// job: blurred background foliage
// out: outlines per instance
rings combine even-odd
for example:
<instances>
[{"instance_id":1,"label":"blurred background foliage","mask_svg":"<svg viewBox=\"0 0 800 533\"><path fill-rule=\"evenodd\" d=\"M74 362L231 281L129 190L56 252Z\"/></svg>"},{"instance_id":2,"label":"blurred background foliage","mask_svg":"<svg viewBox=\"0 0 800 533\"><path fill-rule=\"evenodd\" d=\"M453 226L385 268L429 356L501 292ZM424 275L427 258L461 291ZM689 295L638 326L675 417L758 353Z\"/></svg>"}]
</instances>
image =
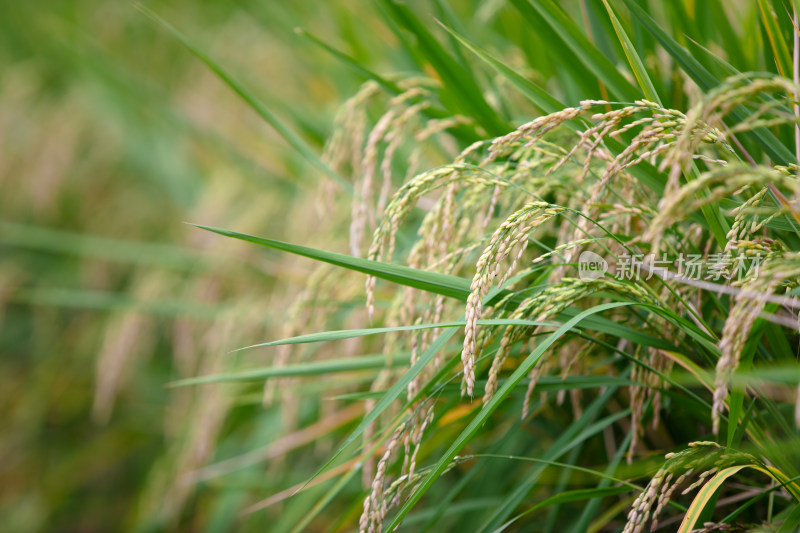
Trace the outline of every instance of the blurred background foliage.
<instances>
[{"instance_id":1,"label":"blurred background foliage","mask_svg":"<svg viewBox=\"0 0 800 533\"><path fill-rule=\"evenodd\" d=\"M246 407L229 414L231 400L218 390L169 390L163 385L178 376L200 374L225 364L226 353L249 340L277 334L286 299L299 290L310 267L244 250L234 257L224 243L183 223L188 220L299 239L314 238L308 216L291 218L293 211L305 210L317 180L302 160L232 92L178 42L127 2L4 2L0 4L0 221L0 353L0 404L4 422L0 444L0 529L7 531L96 531L200 528L234 512L237 491L226 500L193 495L193 485L176 479L212 458L219 433L245 423L255 441L266 442L276 433L276 416ZM375 33L353 31L368 20L353 1L322 7L307 3L247 2L153 2L149 4L247 83L320 150L339 102L356 90L360 82L322 51L306 43L292 31L297 24L348 43L365 59L376 46ZM290 471L254 481L262 491L282 486ZM184 517L176 514L189 497ZM280 270L282 286L273 281Z\"/></svg>"},{"instance_id":2,"label":"blurred background foliage","mask_svg":"<svg viewBox=\"0 0 800 533\"><path fill-rule=\"evenodd\" d=\"M306 480L330 454L330 442L318 438L352 423L361 411L343 409L333 419L320 416L319 390L306 383L290 420L285 409L262 407L260 390L211 385L175 389L164 386L171 381L236 366L243 356L228 351L283 335L288 310L314 269L312 264L216 237L183 223L195 222L347 253L348 198L332 212L319 206L324 178L187 49L128 2L41 1L0 3L0 414L0 529L7 531L278 531L291 528L322 493L315 488L246 516L243 508ZM198 1L146 1L147 5L242 82L319 153L331 132L336 111L364 82L362 74L294 31L299 26L354 58L359 65L388 76L437 75L426 57L403 48L379 6L354 0L324 2ZM476 80L503 124L514 125L541 112L456 44L433 20L442 20L568 104L607 96L607 90L541 18L527 16L523 1L453 2L410 2L414 12ZM729 64L741 70L777 71L773 52L766 43L755 2L648 2L659 21L711 71L722 77ZM684 110L698 88L639 26L630 33L666 106ZM362 277L337 273L343 297L339 303L321 302L307 320L322 327L364 324ZM626 61L600 0L561 3L612 64ZM355 483L341 494L341 503L318 518L318 530L335 530L358 519L362 489ZM224 477L201 467L236 455L249 466ZM450 114L466 112L444 90L441 106ZM248 363L270 363L271 353L247 354ZM789 17L779 17L781 31L791 36ZM551 434L558 426L532 429Z\"/></svg>"}]
</instances>

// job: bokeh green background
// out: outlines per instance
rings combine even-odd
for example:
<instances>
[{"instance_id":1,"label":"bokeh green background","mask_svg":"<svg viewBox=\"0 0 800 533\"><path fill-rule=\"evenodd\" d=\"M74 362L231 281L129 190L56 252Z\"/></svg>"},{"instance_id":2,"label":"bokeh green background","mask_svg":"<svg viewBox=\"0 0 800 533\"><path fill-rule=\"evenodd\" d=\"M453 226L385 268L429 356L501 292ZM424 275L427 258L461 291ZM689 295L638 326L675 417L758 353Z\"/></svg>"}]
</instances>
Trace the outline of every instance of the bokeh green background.
<instances>
[{"instance_id":1,"label":"bokeh green background","mask_svg":"<svg viewBox=\"0 0 800 533\"><path fill-rule=\"evenodd\" d=\"M311 266L288 267L281 257L254 253L184 224L195 222L290 238L315 239L309 217L295 216L307 207L319 180L307 164L230 89L175 39L129 2L0 2L0 355L0 531L218 530L237 522L239 492L182 483L178 477L214 458L218 436L243 423L252 442L267 443L277 435L278 416L258 412L252 400L237 411L222 391L168 390L168 381L222 366L229 350L278 331L286 300L299 290ZM169 2L146 3L237 76L319 151L328 135L337 106L358 88L360 79L293 31L299 25L341 43L367 63L388 48L369 27L377 22L355 2ZM264 495L284 487L297 476L278 467L252 482ZM248 521L248 528L263 527L267 516Z\"/></svg>"}]
</instances>

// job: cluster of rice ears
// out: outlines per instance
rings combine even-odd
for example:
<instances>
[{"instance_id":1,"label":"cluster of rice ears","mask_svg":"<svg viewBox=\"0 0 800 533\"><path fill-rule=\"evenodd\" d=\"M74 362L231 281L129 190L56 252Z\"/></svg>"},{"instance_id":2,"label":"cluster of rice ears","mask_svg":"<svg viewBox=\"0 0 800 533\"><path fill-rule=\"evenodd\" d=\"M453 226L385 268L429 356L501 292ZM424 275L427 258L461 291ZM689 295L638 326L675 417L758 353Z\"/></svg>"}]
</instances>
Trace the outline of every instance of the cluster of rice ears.
<instances>
[{"instance_id":1,"label":"cluster of rice ears","mask_svg":"<svg viewBox=\"0 0 800 533\"><path fill-rule=\"evenodd\" d=\"M798 195L797 166L755 161L738 139L797 123L791 104L800 86L776 74L738 74L705 91L685 113L646 99L630 101L587 100L543 115L496 137L489 122L463 115L437 116L436 83L427 79L371 80L343 107L323 161L336 176L352 176L349 256L208 227L217 233L294 253L367 274L364 326L379 323L385 326L307 334L265 344L284 346L272 372L292 361L289 345L381 335L378 346L386 364L370 384L370 393L347 396L364 400L365 417L308 484L341 465L340 481L295 529L303 528L360 471L365 494L357 526L365 533L395 529L423 496L456 469L466 481L501 449L520 424L536 429L536 420L569 401L563 410L574 418L562 435L532 456L508 458L542 465L516 481L502 502L492 503L482 530L503 530L538 508L638 491L635 499L617 499L628 508L625 531L655 530L670 506L673 524L682 517L680 531L694 531L711 512L723 481L746 467L769 476L770 518L791 528L798 514L797 419L780 406L788 401L795 414L797 366L769 353L797 329L795 288L800 280L800 256L794 250L799 219L792 202ZM610 458L607 472L583 469L603 479L597 487L559 494L589 436L602 431ZM662 418L679 402L693 412L691 424L706 428L685 442L663 435ZM566 468L547 500L521 513L513 513L540 481L547 463ZM330 300L341 287L317 282L331 270L324 265L290 315L308 307L308 299ZM620 478L641 475L654 463L653 450L672 448L644 489ZM586 251L604 259L608 268L597 275L581 275L579 260ZM368 126L365 110L390 84L391 93L379 118ZM253 371L186 380L187 384L265 377ZM706 265L698 278L683 272L685 257ZM749 378L768 368L792 375L789 379ZM478 139L457 151L464 127L478 132ZM432 151L451 155L443 163L421 169ZM441 494L449 502L464 486L457 481ZM400 152L407 163L400 182L394 161ZM754 367L757 354L783 366ZM580 378L598 377L595 387L572 386ZM451 30L451 34L491 64L490 58ZM628 56L636 73L647 77L638 58ZM673 499L695 493L688 508ZM776 496L782 502L780 512L771 507ZM603 525L623 510L616 506ZM400 18L410 15L394 4ZM608 403L610 414L597 421ZM555 462L567 453L568 464Z\"/></svg>"},{"instance_id":2,"label":"cluster of rice ears","mask_svg":"<svg viewBox=\"0 0 800 533\"><path fill-rule=\"evenodd\" d=\"M574 418L580 420L591 397L580 388L562 387L555 396L537 387L543 376L621 376L628 382L625 453L629 464L648 453L643 441L646 422L659 429L664 397L678 389L705 414L714 437L746 397L768 401L793 394L783 386L734 380L743 360L753 359L752 332L756 324L795 328L797 299L790 294L800 279L800 256L779 239L769 237L770 225L793 210L783 199L799 195L795 168L761 165L743 160L733 147L735 136L762 127L796 122L781 95L797 93L797 85L780 77L743 75L728 79L685 113L646 100L624 103L590 100L537 118L502 136L474 142L445 164L412 174L392 195L392 158L404 129L415 122L410 168L414 169L426 141L466 121L424 118L426 86L415 81L399 83L404 91L389 100L387 111L367 134L354 116L378 87L371 82L343 108L339 132L329 146L328 160L359 169L353 189L350 258L211 228L217 232L366 272L367 319L384 323L386 328L320 333L269 343L284 345L385 333L382 352L387 364L402 356L411 367L388 365L374 380L370 390L389 392L364 402L367 416L336 455L360 438L359 463L367 492L359 522L360 531L383 531L390 509L400 506L394 526L439 477L466 460L458 455L480 431L495 409L521 385L525 389L518 416L530 422L554 400L559 406L568 396ZM625 531L652 529L678 487L685 496L699 487L716 486L741 468L750 467L770 475L789 499L800 497L792 455L778 458L768 452L775 428L750 418L745 425L727 423L729 446L691 442L686 452L672 453L631 506ZM454 416L442 393L454 379L461 383L460 394L471 420L430 468L417 465L427 433L437 432L436 420ZM588 250L604 258L610 268L597 277L579 273L578 255ZM691 531L714 490L701 490L684 516L681 531ZM396 242L404 224L417 215L416 234L401 257ZM687 256L708 266L699 279L673 269ZM747 120L726 128L724 118L739 106L753 106ZM738 451L744 431L761 455ZM327 299L333 287L312 283L306 290ZM382 277L406 286L395 293L375 282ZM686 388L691 382L709 388L710 401ZM463 328L463 342L456 352L448 341ZM427 284L460 285L460 296ZM275 364L286 365L291 356L286 349ZM362 235L371 228L373 241L366 247ZM384 144L382 163L377 160L377 145ZM672 371L676 365L685 371L679 380ZM222 375L187 381L225 380ZM304 297L292 313L307 305Z\"/></svg>"}]
</instances>

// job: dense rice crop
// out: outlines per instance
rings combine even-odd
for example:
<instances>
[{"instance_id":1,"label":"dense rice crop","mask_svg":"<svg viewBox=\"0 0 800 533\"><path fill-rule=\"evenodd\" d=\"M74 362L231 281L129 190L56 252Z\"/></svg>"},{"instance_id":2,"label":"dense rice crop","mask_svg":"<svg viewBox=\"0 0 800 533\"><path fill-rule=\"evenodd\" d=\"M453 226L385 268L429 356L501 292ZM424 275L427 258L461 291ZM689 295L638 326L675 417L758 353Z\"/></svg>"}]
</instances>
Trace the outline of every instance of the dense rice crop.
<instances>
[{"instance_id":1,"label":"dense rice crop","mask_svg":"<svg viewBox=\"0 0 800 533\"><path fill-rule=\"evenodd\" d=\"M3 184L26 202L5 197L1 247L3 330L3 401L12 415L2 443L9 482L0 491L0 504L12 531L89 529L252 531L795 531L800 525L800 367L797 361L800 266L798 29L792 1L682 2L512 0L471 4L379 1L369 6L339 1L317 11L304 7L206 7L190 16L153 5L112 15L118 26L96 43L68 22L90 11L82 2L48 20L23 7L5 8L10 72L0 98L0 123L15 124L21 108L34 118L1 162ZM120 69L105 58L125 24L155 52L153 80L135 69L136 56ZM187 72L171 73L166 53ZM256 83L261 64L272 72ZM31 38L49 47L42 57Z\"/></svg>"}]
</instances>

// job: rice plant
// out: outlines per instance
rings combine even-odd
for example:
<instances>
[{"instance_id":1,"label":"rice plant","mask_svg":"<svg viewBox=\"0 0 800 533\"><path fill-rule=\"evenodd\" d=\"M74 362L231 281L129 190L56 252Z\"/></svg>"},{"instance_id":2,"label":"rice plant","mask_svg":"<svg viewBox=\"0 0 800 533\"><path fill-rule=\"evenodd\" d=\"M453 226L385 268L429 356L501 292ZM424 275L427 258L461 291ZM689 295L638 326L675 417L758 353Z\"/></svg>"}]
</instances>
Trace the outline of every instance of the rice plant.
<instances>
[{"instance_id":1,"label":"rice plant","mask_svg":"<svg viewBox=\"0 0 800 533\"><path fill-rule=\"evenodd\" d=\"M273 128L315 183L287 213L302 229L285 233L250 230L235 220L221 227L196 210L191 230L207 247L243 241L316 261L285 259L268 288L254 282L225 286L238 302L208 329L203 362L172 371L170 391L194 391L196 404L184 409L189 437L163 453L141 498L140 530L189 526L296 531L795 531L800 525L800 418L797 309L800 274L797 164L800 152L797 16L792 2L676 2L515 0L466 6L380 1L364 16L399 46L377 67L359 55L355 40L349 52L302 28L297 37L352 70L363 82L339 108L320 153L181 25L142 7L155 26L181 43ZM94 394L106 398L116 388L115 351L109 346ZM119 346L145 326L129 316L108 326ZM133 286L138 295L157 294L168 281L146 278ZM256 315L267 307L274 325L265 337ZM302 288L274 298L285 281L301 282ZM197 275L192 286L201 293L213 280ZM253 196L250 203L255 220L265 207ZM202 503L211 501L218 512L205 516Z\"/></svg>"}]
</instances>

